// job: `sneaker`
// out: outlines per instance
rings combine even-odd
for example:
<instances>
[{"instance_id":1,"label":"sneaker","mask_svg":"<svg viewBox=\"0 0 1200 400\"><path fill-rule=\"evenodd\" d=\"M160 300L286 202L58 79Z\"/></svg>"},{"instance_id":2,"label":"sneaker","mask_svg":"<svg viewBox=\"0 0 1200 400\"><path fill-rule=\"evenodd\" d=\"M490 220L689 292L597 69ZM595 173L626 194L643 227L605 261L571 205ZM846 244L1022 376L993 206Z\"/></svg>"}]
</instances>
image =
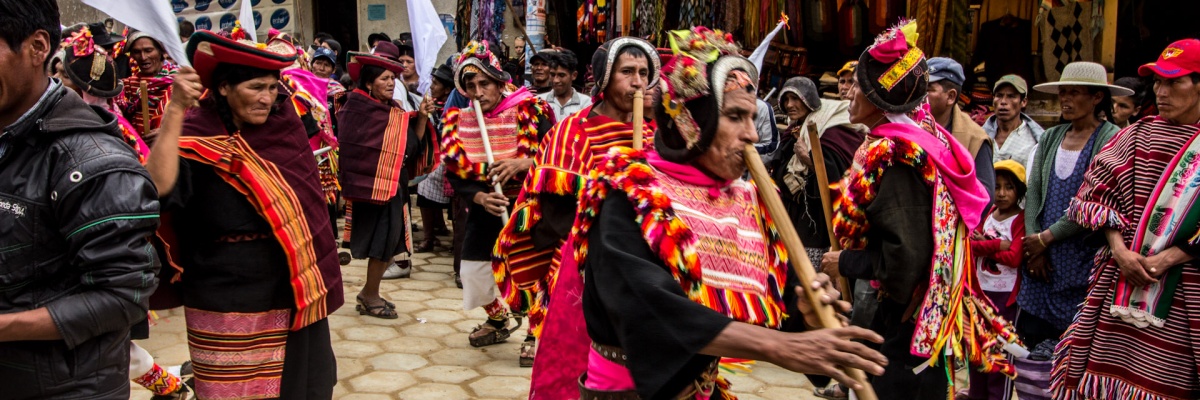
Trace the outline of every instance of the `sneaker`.
<instances>
[{"instance_id":1,"label":"sneaker","mask_svg":"<svg viewBox=\"0 0 1200 400\"><path fill-rule=\"evenodd\" d=\"M407 259L403 261L394 261L385 271L381 279L395 279L406 278L411 275L411 268L410 263ZM406 264L403 266L397 264L401 263Z\"/></svg>"}]
</instances>

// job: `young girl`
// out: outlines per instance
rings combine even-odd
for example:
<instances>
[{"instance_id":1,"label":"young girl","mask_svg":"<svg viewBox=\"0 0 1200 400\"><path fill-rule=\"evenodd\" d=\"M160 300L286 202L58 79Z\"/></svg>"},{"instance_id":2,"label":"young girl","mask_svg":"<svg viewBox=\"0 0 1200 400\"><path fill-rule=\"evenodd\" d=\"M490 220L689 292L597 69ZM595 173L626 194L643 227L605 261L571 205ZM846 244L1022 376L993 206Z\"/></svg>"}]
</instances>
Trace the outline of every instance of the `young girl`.
<instances>
[{"instance_id":1,"label":"young girl","mask_svg":"<svg viewBox=\"0 0 1200 400\"><path fill-rule=\"evenodd\" d=\"M976 228L972 241L972 250L977 260L977 273L980 286L1002 316L1009 321L1014 321L1017 312L1016 297L1020 274L1017 269L1022 263L1023 239L1025 231L1024 212L1020 206L1026 192L1025 168L1014 160L1004 160L995 164L996 186L994 205L991 212L983 224ZM1007 385L1005 376L999 373L987 374L971 371L968 398L972 400L1007 399L1012 390Z\"/></svg>"}]
</instances>

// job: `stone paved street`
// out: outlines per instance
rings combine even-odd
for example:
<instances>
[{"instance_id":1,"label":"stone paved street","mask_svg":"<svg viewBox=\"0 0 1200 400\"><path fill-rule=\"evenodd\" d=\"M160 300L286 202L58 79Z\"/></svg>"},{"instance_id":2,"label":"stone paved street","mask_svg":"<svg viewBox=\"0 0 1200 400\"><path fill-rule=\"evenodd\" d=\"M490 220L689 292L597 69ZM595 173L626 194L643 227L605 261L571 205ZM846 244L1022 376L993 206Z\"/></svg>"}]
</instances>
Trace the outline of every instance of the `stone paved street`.
<instances>
[{"instance_id":1,"label":"stone paved street","mask_svg":"<svg viewBox=\"0 0 1200 400\"><path fill-rule=\"evenodd\" d=\"M421 400L433 399L523 399L527 397L531 369L518 367L518 347L524 336L524 329L505 343L483 348L472 348L468 343L467 334L486 317L482 310L462 311L461 292L452 281L452 255L444 250L434 253L420 253L413 256L414 271L410 279L384 280L380 289L396 306L399 319L385 320L358 315L354 308L354 299L365 280L366 260L357 260L342 268L347 304L329 317L333 347L336 355L339 382L334 391L335 398L350 400L385 399ZM729 377L740 399L812 399L812 385L802 376L765 363L757 363L750 375ZM163 366L178 365L187 359L187 345L182 309L158 313L159 319L151 329L151 339L139 342ZM132 399L146 400L151 397L148 391L133 383Z\"/></svg>"}]
</instances>

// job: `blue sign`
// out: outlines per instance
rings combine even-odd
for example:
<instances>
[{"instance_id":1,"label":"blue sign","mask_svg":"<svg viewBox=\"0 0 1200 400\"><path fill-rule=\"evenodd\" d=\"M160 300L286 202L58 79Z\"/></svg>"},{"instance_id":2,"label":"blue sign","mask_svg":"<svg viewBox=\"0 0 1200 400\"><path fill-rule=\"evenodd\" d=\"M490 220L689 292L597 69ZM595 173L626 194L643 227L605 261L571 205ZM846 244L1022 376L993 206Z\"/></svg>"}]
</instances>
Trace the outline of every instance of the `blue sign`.
<instances>
[{"instance_id":1,"label":"blue sign","mask_svg":"<svg viewBox=\"0 0 1200 400\"><path fill-rule=\"evenodd\" d=\"M209 7L211 3L211 0L196 0L195 9L197 11L206 11Z\"/></svg>"},{"instance_id":2,"label":"blue sign","mask_svg":"<svg viewBox=\"0 0 1200 400\"><path fill-rule=\"evenodd\" d=\"M276 4L282 4L288 0L271 0Z\"/></svg>"},{"instance_id":3,"label":"blue sign","mask_svg":"<svg viewBox=\"0 0 1200 400\"><path fill-rule=\"evenodd\" d=\"M223 30L225 29L234 27L235 23L237 20L237 15L230 13L226 13L221 17L219 29Z\"/></svg>"},{"instance_id":4,"label":"blue sign","mask_svg":"<svg viewBox=\"0 0 1200 400\"><path fill-rule=\"evenodd\" d=\"M386 15L387 13L385 4L369 4L367 7L368 21L381 21L386 20Z\"/></svg>"},{"instance_id":5,"label":"blue sign","mask_svg":"<svg viewBox=\"0 0 1200 400\"><path fill-rule=\"evenodd\" d=\"M255 30L258 30L262 25L262 14L258 11L253 11L253 14Z\"/></svg>"},{"instance_id":6,"label":"blue sign","mask_svg":"<svg viewBox=\"0 0 1200 400\"><path fill-rule=\"evenodd\" d=\"M270 23L273 28L282 30L289 25L290 19L290 13L285 9L277 9L271 16Z\"/></svg>"},{"instance_id":7,"label":"blue sign","mask_svg":"<svg viewBox=\"0 0 1200 400\"><path fill-rule=\"evenodd\" d=\"M252 0L252 4L251 2L252 7L254 6L258 6L261 0Z\"/></svg>"},{"instance_id":8,"label":"blue sign","mask_svg":"<svg viewBox=\"0 0 1200 400\"><path fill-rule=\"evenodd\" d=\"M188 3L184 0L172 0L171 2L174 12L177 13L183 12L184 10L188 8Z\"/></svg>"},{"instance_id":9,"label":"blue sign","mask_svg":"<svg viewBox=\"0 0 1200 400\"><path fill-rule=\"evenodd\" d=\"M209 16L202 16L197 18L194 24L197 31L202 30L212 30L212 22Z\"/></svg>"},{"instance_id":10,"label":"blue sign","mask_svg":"<svg viewBox=\"0 0 1200 400\"><path fill-rule=\"evenodd\" d=\"M237 1L238 0L218 0L218 2L221 6L223 9L227 9L233 6Z\"/></svg>"}]
</instances>

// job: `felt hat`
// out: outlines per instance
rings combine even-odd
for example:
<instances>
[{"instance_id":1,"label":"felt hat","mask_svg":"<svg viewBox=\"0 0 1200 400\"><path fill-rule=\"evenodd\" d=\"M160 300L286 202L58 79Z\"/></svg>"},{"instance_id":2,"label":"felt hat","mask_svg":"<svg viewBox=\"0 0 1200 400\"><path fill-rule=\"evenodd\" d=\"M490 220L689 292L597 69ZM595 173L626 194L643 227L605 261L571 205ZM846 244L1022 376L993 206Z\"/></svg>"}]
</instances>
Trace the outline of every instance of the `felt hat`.
<instances>
[{"instance_id":1,"label":"felt hat","mask_svg":"<svg viewBox=\"0 0 1200 400\"><path fill-rule=\"evenodd\" d=\"M606 90L611 73L611 69L615 66L617 56L625 47L632 46L640 49L648 59L649 81L644 87L649 88L658 84L658 77L662 65L655 48L648 41L635 37L621 37L607 41L594 52L591 64L593 76L596 83L592 93L592 98L598 98Z\"/></svg>"},{"instance_id":2,"label":"felt hat","mask_svg":"<svg viewBox=\"0 0 1200 400\"><path fill-rule=\"evenodd\" d=\"M1000 77L993 87L993 93L997 91L1002 85L1011 85L1019 94L1024 95L1028 94L1028 87L1026 81L1018 75L1012 74L1011 74Z\"/></svg>"},{"instance_id":3,"label":"felt hat","mask_svg":"<svg viewBox=\"0 0 1200 400\"><path fill-rule=\"evenodd\" d=\"M720 112L726 91L744 88L753 92L758 79L758 70L752 62L740 55L740 49L733 41L731 35L703 27L695 27L691 30L673 31L668 33L673 55L670 63L662 66L661 79L666 82L666 89L662 95L663 101L656 105L658 131L655 136L655 150L663 159L678 163L690 162L707 150L716 135Z\"/></svg>"},{"instance_id":4,"label":"felt hat","mask_svg":"<svg viewBox=\"0 0 1200 400\"><path fill-rule=\"evenodd\" d=\"M103 23L96 22L98 23L91 23L87 25L88 30L91 32L95 45L103 47L107 47L117 43L125 39L125 36L111 34L107 29Z\"/></svg>"},{"instance_id":5,"label":"felt hat","mask_svg":"<svg viewBox=\"0 0 1200 400\"><path fill-rule=\"evenodd\" d=\"M447 87L453 86L454 78L454 72L451 63L444 63L435 69L432 74L432 78L437 80Z\"/></svg>"},{"instance_id":6,"label":"felt hat","mask_svg":"<svg viewBox=\"0 0 1200 400\"><path fill-rule=\"evenodd\" d=\"M464 76L470 73L481 73L501 83L509 83L512 77L504 71L496 55L490 51L487 42L471 41L465 46L457 60L454 73L454 84L459 93L466 94Z\"/></svg>"},{"instance_id":7,"label":"felt hat","mask_svg":"<svg viewBox=\"0 0 1200 400\"><path fill-rule=\"evenodd\" d=\"M790 93L798 97L805 106L811 111L816 111L820 109L822 104L818 89L812 80L806 77L801 76L797 76L789 79L785 82L780 94L780 100L786 94Z\"/></svg>"},{"instance_id":8,"label":"felt hat","mask_svg":"<svg viewBox=\"0 0 1200 400\"><path fill-rule=\"evenodd\" d=\"M398 60L400 52L398 48L393 43L386 41L382 41L377 44L372 53L348 52L349 61L347 65L347 72L353 81L358 81L361 70L364 65L376 66L391 71L396 75L400 75L404 70Z\"/></svg>"},{"instance_id":9,"label":"felt hat","mask_svg":"<svg viewBox=\"0 0 1200 400\"><path fill-rule=\"evenodd\" d=\"M888 29L876 37L875 41L860 56L855 70L857 83L861 90L872 104L888 113L907 113L917 108L925 99L928 89L929 69L925 55L915 44L917 39L917 26L915 21L909 21L898 26Z\"/></svg>"},{"instance_id":10,"label":"felt hat","mask_svg":"<svg viewBox=\"0 0 1200 400\"><path fill-rule=\"evenodd\" d=\"M1026 169L1022 164L1014 160L1009 159L996 162L994 165L994 170L999 171L1003 170L1012 173L1022 184L1026 184Z\"/></svg>"},{"instance_id":11,"label":"felt hat","mask_svg":"<svg viewBox=\"0 0 1200 400\"><path fill-rule=\"evenodd\" d=\"M229 33L220 33L204 30L195 32L189 40L186 52L203 85L208 88L213 88L213 73L220 64L231 64L269 70L281 70L293 64L298 57L298 53L294 46L288 45L270 49L264 44L257 44L249 41L240 27Z\"/></svg>"},{"instance_id":12,"label":"felt hat","mask_svg":"<svg viewBox=\"0 0 1200 400\"><path fill-rule=\"evenodd\" d=\"M376 32L378 33L373 33L369 34L367 40L367 44L370 45L379 41L391 42L392 40L386 33L380 32Z\"/></svg>"},{"instance_id":13,"label":"felt hat","mask_svg":"<svg viewBox=\"0 0 1200 400\"><path fill-rule=\"evenodd\" d=\"M1194 39L1184 39L1175 42L1168 46L1160 55L1157 61L1141 66L1138 71L1141 76L1159 75L1169 79L1183 76L1193 73L1200 72L1200 40Z\"/></svg>"},{"instance_id":14,"label":"felt hat","mask_svg":"<svg viewBox=\"0 0 1200 400\"><path fill-rule=\"evenodd\" d=\"M118 79L115 66L111 59L102 51L98 51L99 45L94 43L94 38L88 30L79 30L63 42L62 69L65 76L80 90L93 96L103 98L111 98L120 95L123 90L123 83Z\"/></svg>"},{"instance_id":15,"label":"felt hat","mask_svg":"<svg viewBox=\"0 0 1200 400\"><path fill-rule=\"evenodd\" d=\"M1130 96L1134 94L1132 90L1120 86L1108 84L1106 70L1102 65L1092 62L1078 61L1067 64L1062 71L1059 81L1039 84L1034 86L1034 90L1045 93L1057 94L1060 86L1086 86L1108 88L1112 96Z\"/></svg>"}]
</instances>

